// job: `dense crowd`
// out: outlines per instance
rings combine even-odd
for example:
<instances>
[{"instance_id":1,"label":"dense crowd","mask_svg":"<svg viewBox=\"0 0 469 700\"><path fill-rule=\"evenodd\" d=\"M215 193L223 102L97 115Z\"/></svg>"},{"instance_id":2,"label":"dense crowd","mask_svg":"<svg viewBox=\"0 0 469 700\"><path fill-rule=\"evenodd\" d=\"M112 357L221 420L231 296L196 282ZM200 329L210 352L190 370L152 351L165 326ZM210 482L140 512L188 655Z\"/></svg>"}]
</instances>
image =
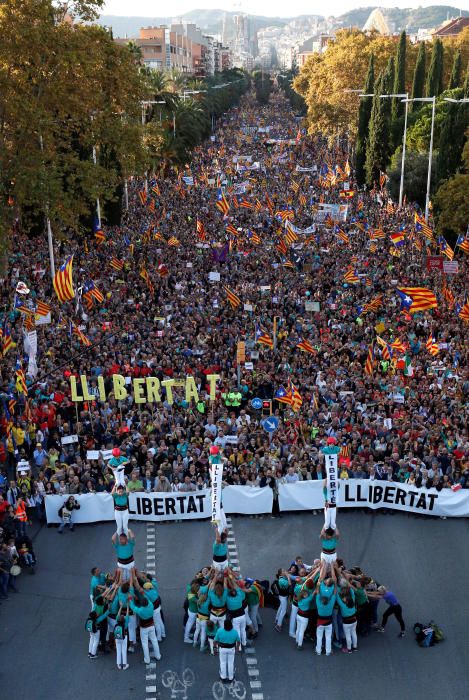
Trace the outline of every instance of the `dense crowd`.
<instances>
[{"instance_id":1,"label":"dense crowd","mask_svg":"<svg viewBox=\"0 0 469 700\"><path fill-rule=\"evenodd\" d=\"M457 312L466 299L467 263L463 247L455 249L460 272L451 276L425 266L426 254L439 251L415 224L416 206L394 207L379 187L343 200L344 180L354 189L347 144L312 141L301 132L285 98L275 91L269 105L260 108L249 94L228 115L210 142L195 151L192 163L178 173L157 178L130 183L130 203L120 227L103 227L104 240L70 234L54 244L57 266L72 254L76 298L60 305L51 286L45 244L16 230L7 275L0 283L2 341L0 443L0 516L4 539L24 536L33 513L43 522L46 494L69 496L113 490L114 476L108 462L88 455L118 446L125 457L129 491L192 491L209 486L208 454L213 443L224 450L226 483L277 487L278 483L324 478L320 448L331 435L344 450L340 477L392 480L428 488L469 488L467 323ZM162 403L135 403L132 394L118 402L112 395L112 374L128 377L195 378L200 400L189 405L176 387L172 405L163 389ZM51 306L51 322L35 326L38 334L37 375L29 375L22 332L31 320L23 305L34 307L38 300ZM422 286L436 293L438 307L415 314L402 307L395 287ZM253 397L269 401L281 423L271 442L260 424L261 412L251 407ZM72 403L69 376L87 375L92 401ZM274 399L280 388L293 385L299 389L301 404L294 407ZM345 203L348 209L345 221L319 216L324 203ZM310 232L288 237L281 218L292 215L294 226ZM216 400L210 402L207 374L217 373ZM244 341L247 365L237 366L237 341ZM225 217L216 206L221 185L229 207ZM103 300L84 294L91 281L102 294ZM371 343L374 347L372 372L364 371ZM71 320L92 344L88 348L70 326ZM404 245L395 246L389 234L404 232ZM107 400L99 399L98 378L104 378ZM26 393L18 384L18 367L25 371ZM30 291L26 297L14 293L20 281ZM229 303L225 286L240 299L239 305ZM427 351L429 334L435 339L436 353ZM352 270L358 281L343 281L346 270ZM219 272L221 282L209 281L209 272ZM365 306L377 297L381 301L370 310ZM308 340L307 351L297 345ZM66 439L78 434L78 443Z\"/></svg>"}]
</instances>

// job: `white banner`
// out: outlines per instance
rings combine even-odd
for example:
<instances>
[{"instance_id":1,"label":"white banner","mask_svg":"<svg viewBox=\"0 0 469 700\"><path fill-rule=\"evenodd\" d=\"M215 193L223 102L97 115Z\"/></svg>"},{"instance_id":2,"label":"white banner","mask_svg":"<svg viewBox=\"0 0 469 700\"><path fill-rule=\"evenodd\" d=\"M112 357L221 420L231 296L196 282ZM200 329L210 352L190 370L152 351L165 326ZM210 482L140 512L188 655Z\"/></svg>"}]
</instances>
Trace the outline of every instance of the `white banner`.
<instances>
[{"instance_id":1,"label":"white banner","mask_svg":"<svg viewBox=\"0 0 469 700\"><path fill-rule=\"evenodd\" d=\"M273 504L273 490L269 487L262 488L258 487L240 486L226 486L223 490L223 508L225 513L236 513L249 515L256 514L271 513Z\"/></svg>"},{"instance_id":2,"label":"white banner","mask_svg":"<svg viewBox=\"0 0 469 700\"><path fill-rule=\"evenodd\" d=\"M212 514L211 489L186 493L179 492L169 493L150 492L133 493L129 495L129 506L130 520L161 521L210 518ZM270 513L272 509L273 496L270 488L238 486L226 486L223 490L223 508L225 513L255 514ZM81 508L73 513L73 522L84 523L114 520L114 511L113 500L110 494L102 493L98 494L87 494L75 496ZM60 523L59 510L68 496L51 495L45 497L47 523Z\"/></svg>"},{"instance_id":3,"label":"white banner","mask_svg":"<svg viewBox=\"0 0 469 700\"><path fill-rule=\"evenodd\" d=\"M376 509L383 508L428 515L454 517L469 517L469 491L462 489L456 492L446 488L439 492L435 489L418 489L408 485L392 482L362 479L339 480L338 506ZM322 481L306 481L293 484L279 484L279 505L281 511L322 509L324 505Z\"/></svg>"},{"instance_id":4,"label":"white banner","mask_svg":"<svg viewBox=\"0 0 469 700\"><path fill-rule=\"evenodd\" d=\"M220 522L221 496L223 470L223 464L220 458L216 460L214 458L210 465L211 487L211 504L212 522Z\"/></svg>"},{"instance_id":5,"label":"white banner","mask_svg":"<svg viewBox=\"0 0 469 700\"><path fill-rule=\"evenodd\" d=\"M314 223L312 224L308 227L304 229L301 229L295 226L295 225L288 221L285 227L291 229L294 233L307 234L314 233L316 230L316 226Z\"/></svg>"},{"instance_id":6,"label":"white banner","mask_svg":"<svg viewBox=\"0 0 469 700\"><path fill-rule=\"evenodd\" d=\"M327 486L327 502L332 505L337 504L338 476L337 472L338 456L338 452L324 453L325 457L325 462Z\"/></svg>"},{"instance_id":7,"label":"white banner","mask_svg":"<svg viewBox=\"0 0 469 700\"><path fill-rule=\"evenodd\" d=\"M463 489L456 491L445 489L439 492L434 489L417 489L404 484L376 480L353 479L339 481L338 507L379 509L384 508L437 516L460 517L469 517L469 490ZM211 491L207 489L188 493L146 493L130 494L130 518L135 520L160 521L211 518ZM225 513L254 514L271 513L274 493L270 487L227 486L223 490L223 506ZM279 484L279 505L281 511L322 510L324 506L323 481L300 481L294 484ZM112 497L107 494L83 494L76 497L82 508L73 512L74 523L83 523L115 520ZM47 523L60 523L58 511L68 497L53 495L45 497Z\"/></svg>"}]
</instances>

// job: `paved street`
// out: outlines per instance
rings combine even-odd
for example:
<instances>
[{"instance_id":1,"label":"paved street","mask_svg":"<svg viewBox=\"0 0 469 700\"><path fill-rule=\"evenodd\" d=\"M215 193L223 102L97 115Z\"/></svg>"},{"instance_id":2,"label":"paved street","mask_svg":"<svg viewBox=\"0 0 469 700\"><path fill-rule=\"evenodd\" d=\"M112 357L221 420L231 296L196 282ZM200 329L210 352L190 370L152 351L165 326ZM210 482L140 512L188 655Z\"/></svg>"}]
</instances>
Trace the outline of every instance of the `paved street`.
<instances>
[{"instance_id":1,"label":"paved street","mask_svg":"<svg viewBox=\"0 0 469 700\"><path fill-rule=\"evenodd\" d=\"M247 700L279 700L290 696L339 698L345 695L350 699L384 697L393 700L415 698L458 700L465 696L465 583L469 578L469 566L465 552L469 524L464 520L415 519L399 514L392 516L345 512L339 517L342 536L339 553L349 565L358 564L392 589L402 603L409 634L404 640L397 639L398 625L392 618L384 635L374 634L366 639L359 638L359 653L350 657L339 653L328 659L314 657L311 643L299 654L285 631L280 635L273 630L273 610L263 610L264 626L250 654L236 659L237 678L245 685ZM204 700L214 697L213 686L217 679L217 661L182 643L182 609L185 585L196 570L210 560L211 528L206 521L150 525L133 523L137 539L136 561L145 569L147 544L155 542L156 570L161 586L168 636L162 647L163 660L154 669L146 670L140 650L130 658L130 670L118 673L112 653L93 662L87 659L88 636L84 629L88 608L89 571L94 564L110 571L113 567L112 525L88 525L59 537L55 529L42 529L34 541L39 560L37 576L23 575L19 582L20 594L14 595L0 607L0 684L16 700L72 700L83 687L87 700L170 698ZM231 518L242 573L271 580L279 565L286 565L297 553L310 561L318 552L317 539L321 516L291 514L279 520L236 517ZM432 649L420 649L413 640L412 624L434 618L447 634L446 642ZM161 674L172 670L192 684L163 687ZM162 678L168 686L170 678L167 672Z\"/></svg>"}]
</instances>

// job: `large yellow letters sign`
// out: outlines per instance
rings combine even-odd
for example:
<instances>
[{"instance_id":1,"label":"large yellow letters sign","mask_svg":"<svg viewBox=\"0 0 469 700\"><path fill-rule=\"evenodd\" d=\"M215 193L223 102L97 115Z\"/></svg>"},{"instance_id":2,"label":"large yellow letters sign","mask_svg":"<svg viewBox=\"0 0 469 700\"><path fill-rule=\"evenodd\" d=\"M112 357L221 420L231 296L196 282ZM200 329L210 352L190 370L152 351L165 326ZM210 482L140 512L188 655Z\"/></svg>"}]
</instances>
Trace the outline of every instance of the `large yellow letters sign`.
<instances>
[{"instance_id":1,"label":"large yellow letters sign","mask_svg":"<svg viewBox=\"0 0 469 700\"><path fill-rule=\"evenodd\" d=\"M180 386L184 387L186 402L199 401L199 396L194 377L188 376L181 380L167 379L160 381L157 377L133 378L130 383L121 375L115 373L112 377L113 387L110 393L117 400L125 400L129 393L129 387L132 386L135 404L154 403L162 403L161 392L161 386L166 389L166 400L170 405L174 403L173 387ZM85 375L80 375L79 379L74 376L70 376L71 392L71 400L74 402L93 401L97 399L105 402L107 398L103 376L97 376L98 397L89 392L88 379ZM211 374L206 376L210 389L210 400L216 400L216 383L220 376L215 374Z\"/></svg>"}]
</instances>

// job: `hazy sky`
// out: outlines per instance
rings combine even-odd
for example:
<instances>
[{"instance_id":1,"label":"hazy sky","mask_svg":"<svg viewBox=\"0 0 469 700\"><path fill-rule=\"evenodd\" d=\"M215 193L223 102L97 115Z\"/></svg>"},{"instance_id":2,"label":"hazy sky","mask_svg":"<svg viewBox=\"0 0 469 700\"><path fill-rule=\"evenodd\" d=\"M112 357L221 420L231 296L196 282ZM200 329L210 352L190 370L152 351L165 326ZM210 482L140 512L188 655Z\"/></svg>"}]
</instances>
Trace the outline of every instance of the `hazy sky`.
<instances>
[{"instance_id":1,"label":"hazy sky","mask_svg":"<svg viewBox=\"0 0 469 700\"><path fill-rule=\"evenodd\" d=\"M148 0L107 0L103 10L103 14L109 14L131 16L145 16L149 17L168 16L174 17L194 9L225 9L229 11L241 11L253 14L269 16L290 17L302 14L339 15L347 11L360 7L373 6L373 3L365 0L329 0L325 2L313 2L306 0L247 0L240 2L233 0L175 0L167 3ZM439 4L438 0L382 0L378 3L380 7L399 7L403 8L434 5ZM445 3L468 10L469 0L460 0L453 3Z\"/></svg>"}]
</instances>

